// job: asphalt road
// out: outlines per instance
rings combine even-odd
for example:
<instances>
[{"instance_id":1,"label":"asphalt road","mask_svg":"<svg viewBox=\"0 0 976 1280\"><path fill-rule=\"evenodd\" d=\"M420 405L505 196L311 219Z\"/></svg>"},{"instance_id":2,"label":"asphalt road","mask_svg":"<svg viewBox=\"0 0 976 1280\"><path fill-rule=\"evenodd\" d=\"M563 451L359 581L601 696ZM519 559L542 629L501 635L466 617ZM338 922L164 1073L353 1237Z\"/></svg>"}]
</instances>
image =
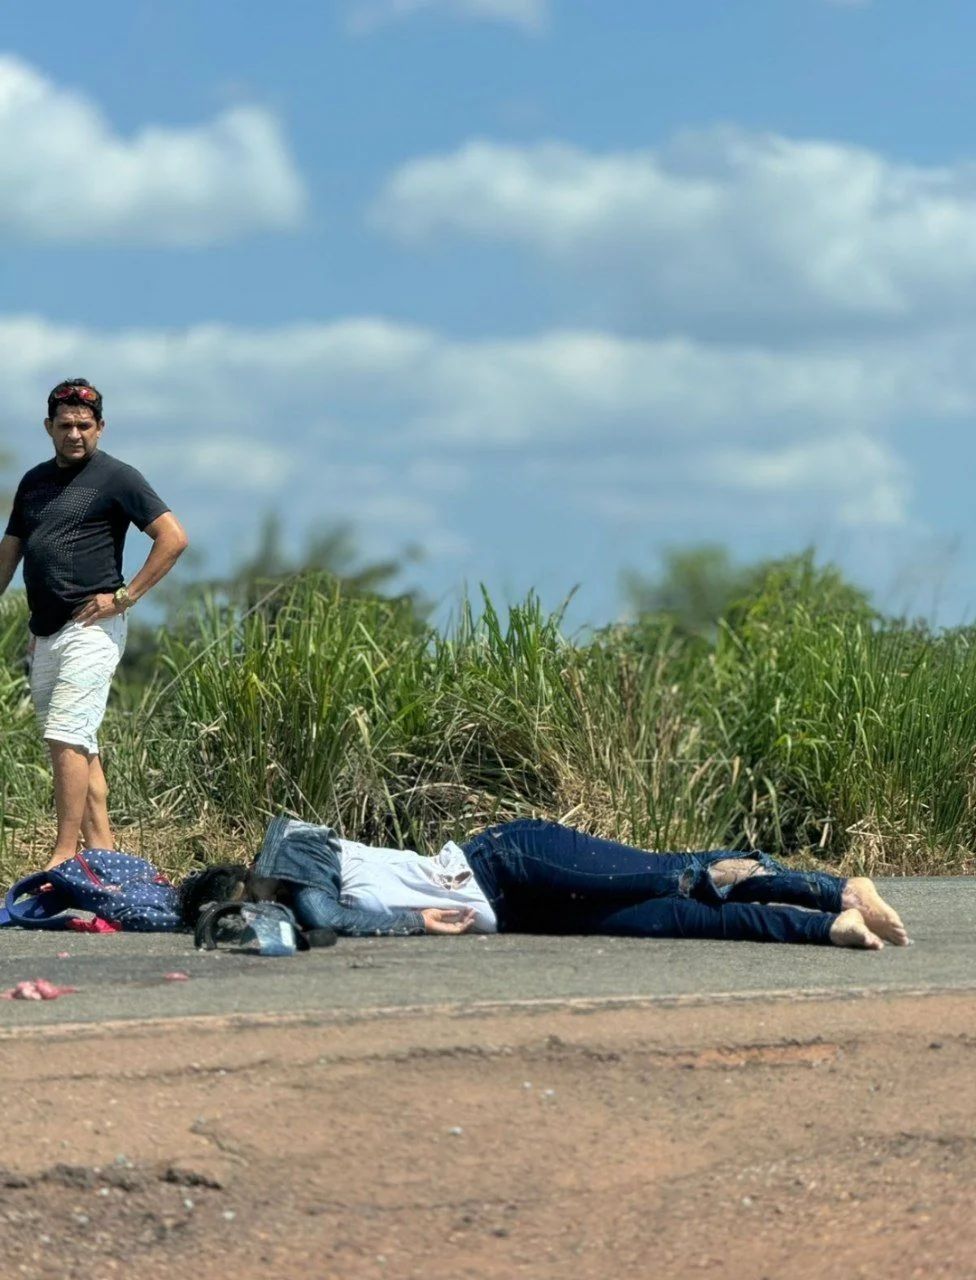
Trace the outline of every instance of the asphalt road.
<instances>
[{"instance_id":1,"label":"asphalt road","mask_svg":"<svg viewBox=\"0 0 976 1280\"><path fill-rule=\"evenodd\" d=\"M0 1029L36 1025L212 1015L300 1014L361 1015L370 1011L446 1006L461 1010L487 1004L575 1001L705 999L754 995L896 993L976 989L976 878L930 878L881 881L882 892L902 914L916 945L866 954L823 947L797 947L741 943L524 936L382 939L341 939L334 948L279 959L226 952L196 953L189 935L88 935L0 929L0 990L34 977L77 987L79 992L52 1001L0 1001ZM189 974L189 981L170 981L164 976L176 970Z\"/></svg>"}]
</instances>

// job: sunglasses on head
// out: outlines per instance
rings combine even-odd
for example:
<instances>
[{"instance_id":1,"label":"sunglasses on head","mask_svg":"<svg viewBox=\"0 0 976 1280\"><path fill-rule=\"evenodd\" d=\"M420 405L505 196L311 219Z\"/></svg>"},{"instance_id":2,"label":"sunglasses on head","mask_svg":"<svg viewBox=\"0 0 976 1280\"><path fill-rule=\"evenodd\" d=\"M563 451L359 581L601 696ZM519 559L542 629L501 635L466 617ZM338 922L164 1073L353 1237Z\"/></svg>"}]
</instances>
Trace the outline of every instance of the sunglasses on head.
<instances>
[{"instance_id":1,"label":"sunglasses on head","mask_svg":"<svg viewBox=\"0 0 976 1280\"><path fill-rule=\"evenodd\" d=\"M89 402L98 402L101 398L99 393L95 388L88 386L82 386L68 385L54 390L51 394L51 400L60 401L77 398Z\"/></svg>"}]
</instances>

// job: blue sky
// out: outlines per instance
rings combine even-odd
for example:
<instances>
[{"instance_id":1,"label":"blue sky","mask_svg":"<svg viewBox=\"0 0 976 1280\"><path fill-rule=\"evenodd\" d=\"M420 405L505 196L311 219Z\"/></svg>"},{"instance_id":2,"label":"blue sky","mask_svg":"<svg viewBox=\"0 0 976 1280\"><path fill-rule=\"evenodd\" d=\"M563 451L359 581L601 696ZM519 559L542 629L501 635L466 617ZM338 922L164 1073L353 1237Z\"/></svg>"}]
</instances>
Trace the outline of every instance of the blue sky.
<instances>
[{"instance_id":1,"label":"blue sky","mask_svg":"<svg viewBox=\"0 0 976 1280\"><path fill-rule=\"evenodd\" d=\"M968 123L976 106L970 63L976 11L961 0L736 0L236 0L95 0L83 9L55 0L6 15L0 34L0 442L21 470L48 451L40 426L46 389L61 376L88 375L106 393L106 449L139 465L186 523L209 569L219 570L250 549L265 511L279 511L295 544L310 527L351 521L367 556L419 544L427 554L410 579L448 607L462 584L483 581L505 598L535 587L551 605L578 584L574 621L600 623L620 613L620 570L653 571L664 547L720 540L744 560L816 545L891 606L967 620L976 614L976 519L969 493L976 462L976 168Z\"/></svg>"}]
</instances>

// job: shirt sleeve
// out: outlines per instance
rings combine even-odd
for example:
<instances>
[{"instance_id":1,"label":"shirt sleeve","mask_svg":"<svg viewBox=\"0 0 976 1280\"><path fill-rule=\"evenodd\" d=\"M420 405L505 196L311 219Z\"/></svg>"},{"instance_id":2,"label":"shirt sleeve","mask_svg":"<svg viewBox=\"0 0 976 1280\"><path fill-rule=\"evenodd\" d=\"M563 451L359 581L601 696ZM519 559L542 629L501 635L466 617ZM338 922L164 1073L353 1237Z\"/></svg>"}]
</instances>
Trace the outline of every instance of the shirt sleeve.
<instances>
[{"instance_id":1,"label":"shirt sleeve","mask_svg":"<svg viewBox=\"0 0 976 1280\"><path fill-rule=\"evenodd\" d=\"M357 937L378 936L404 936L426 933L426 925L421 912L406 910L391 912L381 912L345 906L340 903L332 885L317 887L295 885L292 894L293 910L303 928L319 928L330 929L343 936Z\"/></svg>"},{"instance_id":2,"label":"shirt sleeve","mask_svg":"<svg viewBox=\"0 0 976 1280\"><path fill-rule=\"evenodd\" d=\"M26 536L26 530L24 524L22 498L22 483L17 489L5 531L5 536L11 536L23 540Z\"/></svg>"},{"instance_id":3,"label":"shirt sleeve","mask_svg":"<svg viewBox=\"0 0 976 1280\"><path fill-rule=\"evenodd\" d=\"M135 468L126 465L116 493L116 501L131 522L141 532L156 519L170 510L168 506Z\"/></svg>"}]
</instances>

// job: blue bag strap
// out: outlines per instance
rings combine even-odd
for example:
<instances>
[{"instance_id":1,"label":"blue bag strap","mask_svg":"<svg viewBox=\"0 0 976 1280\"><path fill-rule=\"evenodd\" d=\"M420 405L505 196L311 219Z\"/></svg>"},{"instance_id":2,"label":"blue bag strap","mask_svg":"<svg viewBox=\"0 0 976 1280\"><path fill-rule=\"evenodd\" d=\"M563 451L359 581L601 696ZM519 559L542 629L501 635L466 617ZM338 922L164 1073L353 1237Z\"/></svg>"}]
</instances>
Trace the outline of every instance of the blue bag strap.
<instances>
[{"instance_id":1,"label":"blue bag strap","mask_svg":"<svg viewBox=\"0 0 976 1280\"><path fill-rule=\"evenodd\" d=\"M4 910L9 924L29 928L66 929L70 918L65 912L71 905L70 901L60 890L53 888L42 892L43 887L51 884L48 872L42 871L26 877L15 883L7 892Z\"/></svg>"}]
</instances>

